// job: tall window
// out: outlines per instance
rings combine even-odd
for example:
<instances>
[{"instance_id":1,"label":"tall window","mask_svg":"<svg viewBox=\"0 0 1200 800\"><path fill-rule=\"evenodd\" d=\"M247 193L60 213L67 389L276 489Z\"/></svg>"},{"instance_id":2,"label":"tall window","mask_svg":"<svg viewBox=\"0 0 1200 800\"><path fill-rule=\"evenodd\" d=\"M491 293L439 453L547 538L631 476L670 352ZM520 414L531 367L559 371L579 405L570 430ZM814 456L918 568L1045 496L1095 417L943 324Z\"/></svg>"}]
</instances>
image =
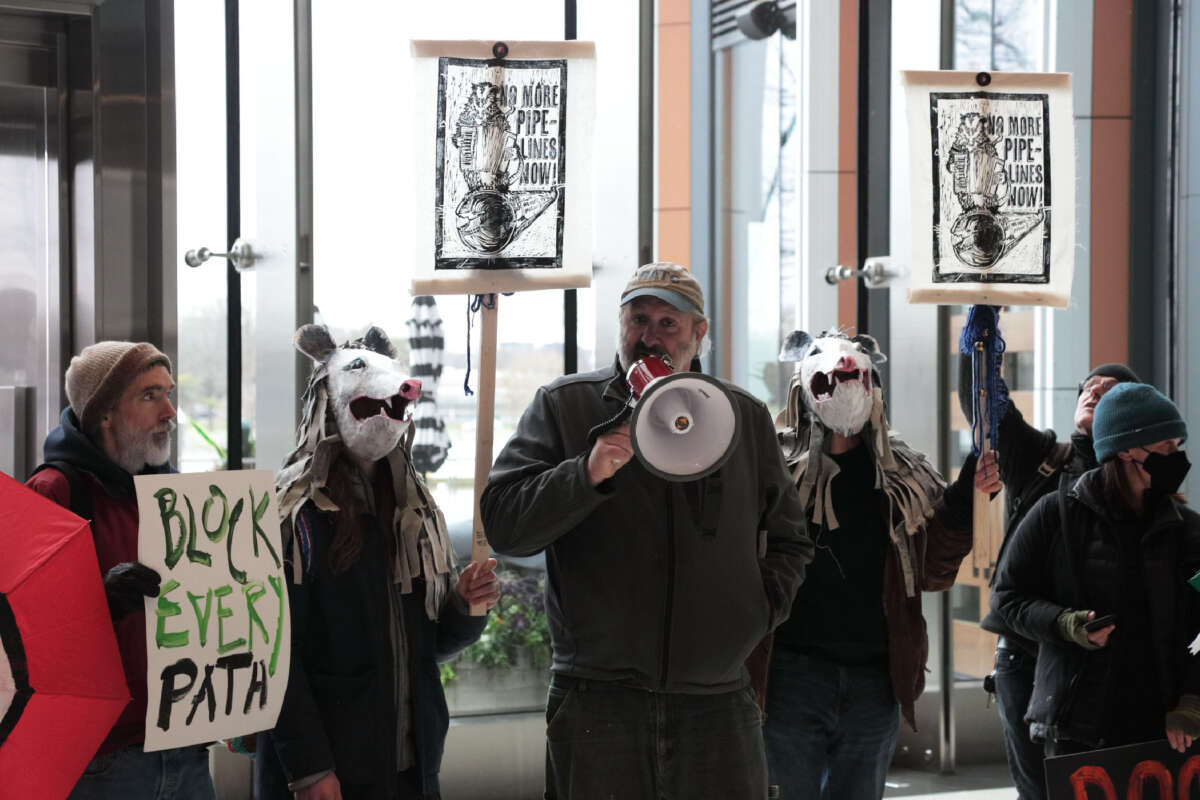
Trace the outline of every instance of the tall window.
<instances>
[{"instance_id":1,"label":"tall window","mask_svg":"<svg viewBox=\"0 0 1200 800\"><path fill-rule=\"evenodd\" d=\"M728 378L765 401L773 414L783 408L792 369L777 360L781 340L798 326L800 213L799 182L800 125L798 96L800 63L798 42L777 34L760 41L742 41L716 53L716 167L718 210L716 257L724 301L731 307L730 325L721 346L729 348Z\"/></svg>"}]
</instances>

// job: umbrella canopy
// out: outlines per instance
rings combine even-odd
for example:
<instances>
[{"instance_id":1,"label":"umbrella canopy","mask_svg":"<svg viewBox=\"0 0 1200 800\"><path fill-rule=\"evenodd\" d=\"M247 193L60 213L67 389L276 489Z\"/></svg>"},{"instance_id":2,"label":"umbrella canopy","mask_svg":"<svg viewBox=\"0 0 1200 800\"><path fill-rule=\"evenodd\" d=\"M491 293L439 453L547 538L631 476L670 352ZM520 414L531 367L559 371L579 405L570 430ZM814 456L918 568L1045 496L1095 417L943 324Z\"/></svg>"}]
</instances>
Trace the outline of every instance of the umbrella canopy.
<instances>
[{"instance_id":1,"label":"umbrella canopy","mask_svg":"<svg viewBox=\"0 0 1200 800\"><path fill-rule=\"evenodd\" d=\"M445 346L442 320L433 296L424 295L413 298L411 309L411 316L406 324L410 350L410 369L413 377L422 380L421 396L413 412L413 423L416 429L412 450L413 465L421 473L435 472L446 460L450 443L444 422L438 414L436 399L437 385L442 373Z\"/></svg>"},{"instance_id":2,"label":"umbrella canopy","mask_svg":"<svg viewBox=\"0 0 1200 800\"><path fill-rule=\"evenodd\" d=\"M0 780L5 796L46 798L65 797L99 747L129 699L89 524L73 514L0 472L0 670Z\"/></svg>"}]
</instances>

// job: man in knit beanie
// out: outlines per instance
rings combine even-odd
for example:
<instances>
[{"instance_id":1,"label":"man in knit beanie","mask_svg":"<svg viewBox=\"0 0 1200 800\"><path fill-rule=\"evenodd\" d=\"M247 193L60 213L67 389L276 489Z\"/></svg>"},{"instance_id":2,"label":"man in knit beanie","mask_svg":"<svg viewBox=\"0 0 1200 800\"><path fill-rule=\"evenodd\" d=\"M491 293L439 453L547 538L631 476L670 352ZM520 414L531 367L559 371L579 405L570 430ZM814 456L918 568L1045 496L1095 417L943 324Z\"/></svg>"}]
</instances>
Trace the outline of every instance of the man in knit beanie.
<instances>
[{"instance_id":1,"label":"man in knit beanie","mask_svg":"<svg viewBox=\"0 0 1200 800\"><path fill-rule=\"evenodd\" d=\"M43 463L26 485L89 521L131 699L70 796L74 799L159 797L158 787L171 784L180 787L170 798L206 800L215 797L205 748L189 747L150 753L143 752L147 684L144 598L158 595L160 578L154 570L138 562L138 514L133 475L172 472L169 460L176 413L169 396L174 387L169 357L147 342L103 341L87 347L71 360L64 379L69 405L62 413L59 426L46 437Z\"/></svg>"},{"instance_id":2,"label":"man in knit beanie","mask_svg":"<svg viewBox=\"0 0 1200 800\"><path fill-rule=\"evenodd\" d=\"M1120 383L1140 383L1138 376L1125 364L1104 363L1091 370L1080 383L1073 419L1074 431L1062 442L1053 430L1039 430L1030 425L1010 399L1001 421L998 439L1000 476L1006 491L1006 534L1001 554L1020 521L1039 498L1056 489L1060 475L1076 477L1098 465L1092 447L1092 425L1095 406L1105 394ZM994 687L998 710L1005 735L1005 752L1020 800L1040 800L1046 796L1042 745L1031 740L1023 718L1033 689L1037 645L1013 633L995 611L994 606L980 626L999 635L994 671L985 685ZM960 397L965 414L970 418L971 358L964 357L960 366Z\"/></svg>"}]
</instances>

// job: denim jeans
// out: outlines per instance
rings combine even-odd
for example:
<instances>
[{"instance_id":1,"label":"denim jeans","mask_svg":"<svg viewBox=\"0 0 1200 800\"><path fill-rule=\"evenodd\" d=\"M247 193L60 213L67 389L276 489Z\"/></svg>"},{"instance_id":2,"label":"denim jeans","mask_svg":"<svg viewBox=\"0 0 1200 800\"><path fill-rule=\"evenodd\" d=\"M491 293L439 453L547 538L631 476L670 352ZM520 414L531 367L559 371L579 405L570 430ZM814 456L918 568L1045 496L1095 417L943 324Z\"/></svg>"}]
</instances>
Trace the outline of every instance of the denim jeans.
<instances>
[{"instance_id":1,"label":"denim jeans","mask_svg":"<svg viewBox=\"0 0 1200 800\"><path fill-rule=\"evenodd\" d=\"M139 800L215 800L215 792L209 770L209 759L207 749L200 746L194 746L146 753L140 743L123 749L93 758L69 796L69 800L123 800L135 798Z\"/></svg>"},{"instance_id":2,"label":"denim jeans","mask_svg":"<svg viewBox=\"0 0 1200 800\"><path fill-rule=\"evenodd\" d=\"M896 746L899 724L899 709L886 666L844 666L796 652L777 644L772 656L764 731L771 784L778 786L780 800L877 800L882 797L888 768Z\"/></svg>"},{"instance_id":3,"label":"denim jeans","mask_svg":"<svg viewBox=\"0 0 1200 800\"><path fill-rule=\"evenodd\" d=\"M552 678L547 705L546 799L553 800L755 800L766 798L766 771L760 714L751 688L726 693L701 695L655 693L611 683L581 680L555 674Z\"/></svg>"},{"instance_id":4,"label":"denim jeans","mask_svg":"<svg viewBox=\"0 0 1200 800\"><path fill-rule=\"evenodd\" d=\"M1015 647L998 647L995 659L995 680L998 711L1004 732L1004 747L1011 775L1020 800L1045 800L1045 781L1043 745L1030 740L1029 725L1023 720L1032 694L1037 657Z\"/></svg>"}]
</instances>

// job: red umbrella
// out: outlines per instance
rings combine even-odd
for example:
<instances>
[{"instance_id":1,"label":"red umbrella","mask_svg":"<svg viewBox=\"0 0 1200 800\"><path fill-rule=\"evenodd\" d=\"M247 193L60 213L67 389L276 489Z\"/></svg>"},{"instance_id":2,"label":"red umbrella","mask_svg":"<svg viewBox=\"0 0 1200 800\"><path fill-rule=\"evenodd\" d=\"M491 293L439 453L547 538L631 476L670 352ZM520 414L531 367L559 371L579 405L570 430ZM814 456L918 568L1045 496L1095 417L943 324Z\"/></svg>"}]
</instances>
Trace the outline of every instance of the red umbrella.
<instances>
[{"instance_id":1,"label":"red umbrella","mask_svg":"<svg viewBox=\"0 0 1200 800\"><path fill-rule=\"evenodd\" d=\"M0 472L0 732L0 784L6 797L53 798L67 795L130 699L107 606L90 528L83 520Z\"/></svg>"}]
</instances>

